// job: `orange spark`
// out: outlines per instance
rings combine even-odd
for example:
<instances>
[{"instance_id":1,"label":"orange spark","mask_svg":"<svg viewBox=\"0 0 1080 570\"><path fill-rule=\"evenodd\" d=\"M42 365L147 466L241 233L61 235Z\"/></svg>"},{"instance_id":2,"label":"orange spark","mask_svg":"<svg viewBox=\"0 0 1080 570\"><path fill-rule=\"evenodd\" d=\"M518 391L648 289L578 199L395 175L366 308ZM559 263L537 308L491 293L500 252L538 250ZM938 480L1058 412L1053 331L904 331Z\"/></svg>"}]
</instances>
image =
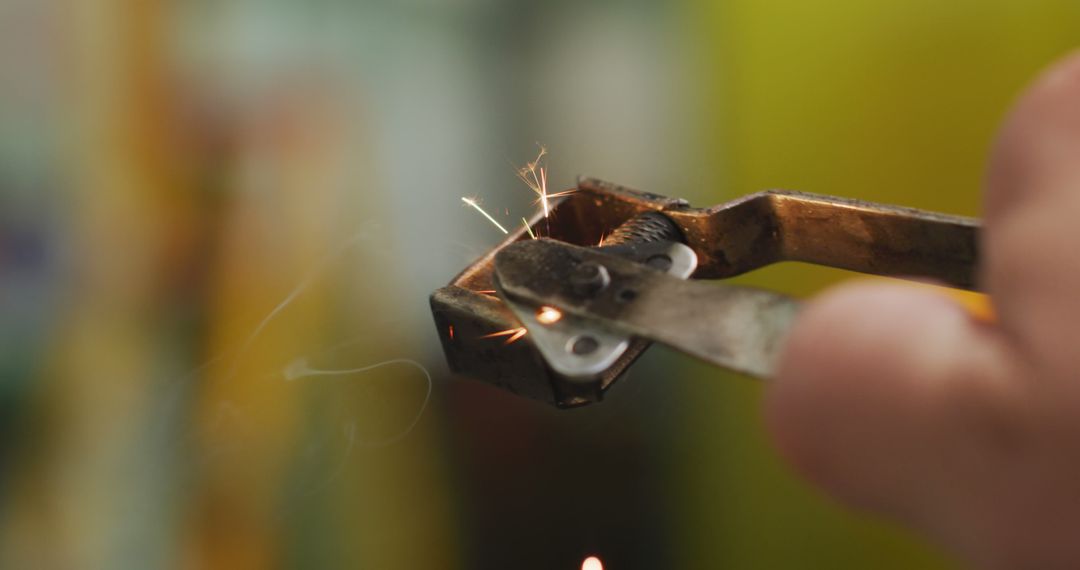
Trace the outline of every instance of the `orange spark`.
<instances>
[{"instance_id":1,"label":"orange spark","mask_svg":"<svg viewBox=\"0 0 1080 570\"><path fill-rule=\"evenodd\" d=\"M602 234L597 245L597 247L601 247L604 245L604 241L606 236L606 234L602 233Z\"/></svg>"},{"instance_id":2,"label":"orange spark","mask_svg":"<svg viewBox=\"0 0 1080 570\"><path fill-rule=\"evenodd\" d=\"M538 322L545 325L550 325L556 323L562 318L562 314L560 310L556 308L548 306L543 306L538 309L536 316Z\"/></svg>"},{"instance_id":3,"label":"orange spark","mask_svg":"<svg viewBox=\"0 0 1080 570\"><path fill-rule=\"evenodd\" d=\"M560 197L568 195L575 193L578 189L568 189L570 190L561 191L556 193L551 193L547 194L547 198L553 198Z\"/></svg>"},{"instance_id":4,"label":"orange spark","mask_svg":"<svg viewBox=\"0 0 1080 570\"><path fill-rule=\"evenodd\" d=\"M448 335L450 340L454 340L454 328L451 324L448 328Z\"/></svg>"},{"instance_id":5,"label":"orange spark","mask_svg":"<svg viewBox=\"0 0 1080 570\"><path fill-rule=\"evenodd\" d=\"M517 333L518 331L523 329L523 327L519 327L495 332L478 337L482 339L493 338L504 336L509 336Z\"/></svg>"},{"instance_id":6,"label":"orange spark","mask_svg":"<svg viewBox=\"0 0 1080 570\"><path fill-rule=\"evenodd\" d=\"M543 207L545 214L545 219L549 215L547 191L546 168L540 168L539 172L540 174L540 186L542 190L541 196Z\"/></svg>"},{"instance_id":7,"label":"orange spark","mask_svg":"<svg viewBox=\"0 0 1080 570\"><path fill-rule=\"evenodd\" d=\"M518 170L517 175L525 184L537 194L542 207L545 218L549 216L550 212L548 201L546 171L546 167L540 163L547 152L545 147L541 146L539 152L535 160L527 164L522 168Z\"/></svg>"},{"instance_id":8,"label":"orange spark","mask_svg":"<svg viewBox=\"0 0 1080 570\"><path fill-rule=\"evenodd\" d=\"M527 329L524 327L518 327L484 335L478 338L485 339L507 336L508 337L504 344L508 345L518 340L527 333Z\"/></svg>"},{"instance_id":9,"label":"orange spark","mask_svg":"<svg viewBox=\"0 0 1080 570\"><path fill-rule=\"evenodd\" d=\"M500 230L505 234L509 233L503 226L484 210L480 206L475 198L465 197L461 197L462 201L478 211Z\"/></svg>"},{"instance_id":10,"label":"orange spark","mask_svg":"<svg viewBox=\"0 0 1080 570\"><path fill-rule=\"evenodd\" d=\"M589 556L583 560L581 566L581 570L603 570L603 565L601 561L598 557L594 556Z\"/></svg>"},{"instance_id":11,"label":"orange spark","mask_svg":"<svg viewBox=\"0 0 1080 570\"><path fill-rule=\"evenodd\" d=\"M494 290L478 290L473 292L486 295L494 295L498 292Z\"/></svg>"},{"instance_id":12,"label":"orange spark","mask_svg":"<svg viewBox=\"0 0 1080 570\"><path fill-rule=\"evenodd\" d=\"M515 342L527 334L527 330L523 326L514 334L507 339L504 345L508 345Z\"/></svg>"}]
</instances>

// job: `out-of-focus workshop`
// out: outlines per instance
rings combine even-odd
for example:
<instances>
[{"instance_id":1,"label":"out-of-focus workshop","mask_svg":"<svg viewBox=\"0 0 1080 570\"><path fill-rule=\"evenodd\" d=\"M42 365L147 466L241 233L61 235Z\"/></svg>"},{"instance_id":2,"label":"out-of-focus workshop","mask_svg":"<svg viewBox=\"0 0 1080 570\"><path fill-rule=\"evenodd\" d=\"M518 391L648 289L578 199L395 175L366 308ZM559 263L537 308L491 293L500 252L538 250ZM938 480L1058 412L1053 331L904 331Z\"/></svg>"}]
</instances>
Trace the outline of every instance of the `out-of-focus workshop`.
<instances>
[{"instance_id":1,"label":"out-of-focus workshop","mask_svg":"<svg viewBox=\"0 0 1080 570\"><path fill-rule=\"evenodd\" d=\"M1080 38L1080 4L1070 0L993 1L731 0L548 2L517 0L218 1L90 0L71 5L39 0L8 0L0 9L0 544L2 568L325 568L408 569L953 568L954 553L889 519L846 507L803 479L776 451L762 422L762 392L799 306L829 286L852 280L926 279L975 307L985 306L978 281L983 188L988 154L1002 120L1025 86Z\"/></svg>"}]
</instances>

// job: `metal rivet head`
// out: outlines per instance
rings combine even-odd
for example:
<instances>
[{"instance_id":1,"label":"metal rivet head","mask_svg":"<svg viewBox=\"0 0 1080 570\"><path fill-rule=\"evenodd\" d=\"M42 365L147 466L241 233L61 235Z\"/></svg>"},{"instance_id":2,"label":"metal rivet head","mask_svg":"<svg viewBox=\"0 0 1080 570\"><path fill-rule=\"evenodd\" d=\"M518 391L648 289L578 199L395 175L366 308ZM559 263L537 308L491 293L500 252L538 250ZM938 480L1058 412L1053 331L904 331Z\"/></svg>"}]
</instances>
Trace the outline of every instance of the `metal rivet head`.
<instances>
[{"instance_id":1,"label":"metal rivet head","mask_svg":"<svg viewBox=\"0 0 1080 570\"><path fill-rule=\"evenodd\" d=\"M652 268L662 271L666 271L671 268L673 261L667 254L657 254L650 257L646 260L646 265Z\"/></svg>"},{"instance_id":2,"label":"metal rivet head","mask_svg":"<svg viewBox=\"0 0 1080 570\"><path fill-rule=\"evenodd\" d=\"M576 267L571 275L570 280L572 285L577 293L583 295L592 295L604 289L610 282L610 276L607 270L604 266L594 262L583 262Z\"/></svg>"},{"instance_id":3,"label":"metal rivet head","mask_svg":"<svg viewBox=\"0 0 1080 570\"><path fill-rule=\"evenodd\" d=\"M593 336L583 335L574 339L570 347L572 352L576 355L582 356L590 354L596 351L599 347L599 343Z\"/></svg>"}]
</instances>

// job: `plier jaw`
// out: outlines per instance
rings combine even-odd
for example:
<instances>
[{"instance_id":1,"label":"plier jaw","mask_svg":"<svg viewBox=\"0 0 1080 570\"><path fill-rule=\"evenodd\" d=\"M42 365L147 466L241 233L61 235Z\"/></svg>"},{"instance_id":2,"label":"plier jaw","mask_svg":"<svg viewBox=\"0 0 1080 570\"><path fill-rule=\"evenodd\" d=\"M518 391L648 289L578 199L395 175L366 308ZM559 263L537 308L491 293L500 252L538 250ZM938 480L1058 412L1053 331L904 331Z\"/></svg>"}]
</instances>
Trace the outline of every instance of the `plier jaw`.
<instances>
[{"instance_id":1,"label":"plier jaw","mask_svg":"<svg viewBox=\"0 0 1080 570\"><path fill-rule=\"evenodd\" d=\"M433 292L430 301L433 316L447 362L452 372L489 383L517 394L561 407L575 407L598 401L609 388L649 345L648 341L632 338L609 366L587 378L569 376L559 372L537 348L532 333L508 342L519 331L528 329L497 290L494 267L497 254L513 244L532 241L528 231L522 227L463 270L448 285ZM642 214L688 207L686 202L654 194L636 191L584 178L573 192L552 200L548 218L538 213L528 222L549 240L585 247L598 246L609 241L613 230Z\"/></svg>"}]
</instances>

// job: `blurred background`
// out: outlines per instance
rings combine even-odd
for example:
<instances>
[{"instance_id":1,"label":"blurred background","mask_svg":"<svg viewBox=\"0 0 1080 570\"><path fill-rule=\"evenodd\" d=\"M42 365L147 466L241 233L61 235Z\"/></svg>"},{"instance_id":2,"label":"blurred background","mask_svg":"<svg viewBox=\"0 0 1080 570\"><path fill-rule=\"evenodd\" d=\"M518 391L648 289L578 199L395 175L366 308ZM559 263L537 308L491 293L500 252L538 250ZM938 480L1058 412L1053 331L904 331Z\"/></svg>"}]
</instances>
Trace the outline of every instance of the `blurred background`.
<instances>
[{"instance_id":1,"label":"blurred background","mask_svg":"<svg viewBox=\"0 0 1080 570\"><path fill-rule=\"evenodd\" d=\"M777 186L977 216L983 165L996 125L1026 82L1080 38L1080 5L1073 0L913 0L535 1L519 0L87 0L75 3L5 0L0 15L0 568L172 568L575 569L595 555L609 568L934 568L951 566L943 555L897 528L841 509L794 478L770 449L758 420L760 385L654 348L601 405L561 412L446 373L426 297L502 236L459 198L474 195L506 226L532 211L530 192L513 174L545 144L553 191L586 174L707 205ZM738 279L805 296L850 275L790 263Z\"/></svg>"}]
</instances>

